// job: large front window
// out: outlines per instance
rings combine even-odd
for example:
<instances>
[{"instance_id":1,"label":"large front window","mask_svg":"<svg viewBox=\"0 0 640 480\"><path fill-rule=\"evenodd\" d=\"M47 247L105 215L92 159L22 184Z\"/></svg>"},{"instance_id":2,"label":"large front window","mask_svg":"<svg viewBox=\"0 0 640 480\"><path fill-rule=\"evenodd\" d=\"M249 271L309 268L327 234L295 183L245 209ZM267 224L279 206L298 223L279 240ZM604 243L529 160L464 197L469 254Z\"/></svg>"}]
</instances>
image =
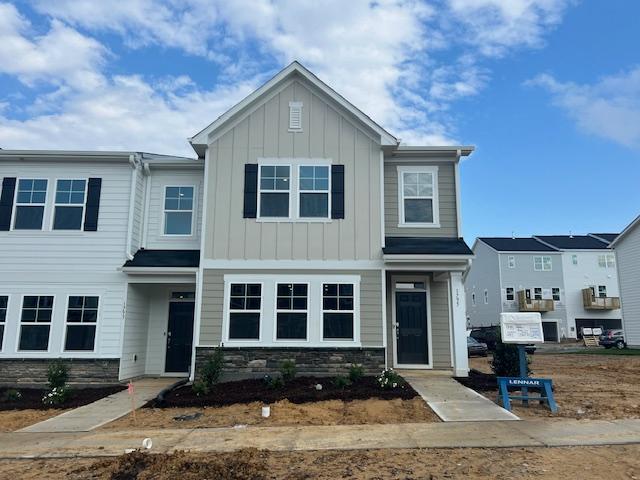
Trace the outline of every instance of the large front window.
<instances>
[{"instance_id":1,"label":"large front window","mask_svg":"<svg viewBox=\"0 0 640 480\"><path fill-rule=\"evenodd\" d=\"M69 296L66 320L65 351L94 351L96 328L98 317L99 296Z\"/></svg>"},{"instance_id":2,"label":"large front window","mask_svg":"<svg viewBox=\"0 0 640 480\"><path fill-rule=\"evenodd\" d=\"M290 196L290 166L286 165L262 165L260 168L260 177L259 181L260 217L285 218L289 218Z\"/></svg>"},{"instance_id":3,"label":"large front window","mask_svg":"<svg viewBox=\"0 0 640 480\"><path fill-rule=\"evenodd\" d=\"M278 283L277 288L276 310L277 312L276 319L277 323L276 332L276 338L279 340L307 340L307 319L308 285L304 283Z\"/></svg>"},{"instance_id":4,"label":"large front window","mask_svg":"<svg viewBox=\"0 0 640 480\"><path fill-rule=\"evenodd\" d=\"M354 310L355 306L354 297L354 284L343 284L331 283L323 285L323 338L335 340L352 340L354 337Z\"/></svg>"},{"instance_id":5,"label":"large front window","mask_svg":"<svg viewBox=\"0 0 640 480\"><path fill-rule=\"evenodd\" d=\"M14 222L13 228L16 230L41 230L43 226L43 220L46 198L48 181L45 179L19 179L16 198Z\"/></svg>"},{"instance_id":6,"label":"large front window","mask_svg":"<svg viewBox=\"0 0 640 480\"><path fill-rule=\"evenodd\" d=\"M165 189L164 214L164 235L183 235L188 236L192 234L194 199L194 186L167 186Z\"/></svg>"},{"instance_id":7,"label":"large front window","mask_svg":"<svg viewBox=\"0 0 640 480\"><path fill-rule=\"evenodd\" d=\"M412 226L416 227L425 226L438 226L439 222L437 184L437 167L398 167L399 183L399 226Z\"/></svg>"},{"instance_id":8,"label":"large front window","mask_svg":"<svg viewBox=\"0 0 640 480\"><path fill-rule=\"evenodd\" d=\"M262 291L261 284L255 283L233 283L230 285L229 304L229 332L228 337L232 340L258 340L260 336L261 297Z\"/></svg>"},{"instance_id":9,"label":"large front window","mask_svg":"<svg viewBox=\"0 0 640 480\"><path fill-rule=\"evenodd\" d=\"M19 347L19 351L44 351L48 350L49 339L53 308L54 296L24 296L22 308Z\"/></svg>"}]
</instances>

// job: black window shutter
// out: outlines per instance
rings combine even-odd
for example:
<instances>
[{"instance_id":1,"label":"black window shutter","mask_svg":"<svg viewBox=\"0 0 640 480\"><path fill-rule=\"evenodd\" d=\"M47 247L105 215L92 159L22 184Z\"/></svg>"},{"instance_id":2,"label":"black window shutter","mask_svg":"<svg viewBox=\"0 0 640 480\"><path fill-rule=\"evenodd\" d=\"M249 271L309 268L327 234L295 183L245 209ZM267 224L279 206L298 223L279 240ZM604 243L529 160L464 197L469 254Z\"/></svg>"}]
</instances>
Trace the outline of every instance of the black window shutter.
<instances>
[{"instance_id":1,"label":"black window shutter","mask_svg":"<svg viewBox=\"0 0 640 480\"><path fill-rule=\"evenodd\" d=\"M97 231L98 225L98 219L100 200L102 178L88 178L87 197L84 222L84 231Z\"/></svg>"},{"instance_id":2,"label":"black window shutter","mask_svg":"<svg viewBox=\"0 0 640 480\"><path fill-rule=\"evenodd\" d=\"M258 164L245 164L244 191L244 201L243 218L257 218L258 170Z\"/></svg>"},{"instance_id":3,"label":"black window shutter","mask_svg":"<svg viewBox=\"0 0 640 480\"><path fill-rule=\"evenodd\" d=\"M9 231L10 229L16 182L16 177L5 177L2 182L2 191L0 197L0 231Z\"/></svg>"},{"instance_id":4,"label":"black window shutter","mask_svg":"<svg viewBox=\"0 0 640 480\"><path fill-rule=\"evenodd\" d=\"M344 165L332 165L331 170L331 218L336 219L345 219L344 196Z\"/></svg>"}]
</instances>

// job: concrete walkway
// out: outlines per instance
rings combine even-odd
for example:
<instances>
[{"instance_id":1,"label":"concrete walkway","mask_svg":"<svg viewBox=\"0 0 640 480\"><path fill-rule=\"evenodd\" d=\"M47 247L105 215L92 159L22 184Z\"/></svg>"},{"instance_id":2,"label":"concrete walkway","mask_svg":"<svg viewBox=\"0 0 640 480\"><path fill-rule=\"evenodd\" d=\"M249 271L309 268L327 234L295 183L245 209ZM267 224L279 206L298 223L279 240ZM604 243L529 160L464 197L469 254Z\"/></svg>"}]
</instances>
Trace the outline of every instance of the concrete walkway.
<instances>
[{"instance_id":1,"label":"concrete walkway","mask_svg":"<svg viewBox=\"0 0 640 480\"><path fill-rule=\"evenodd\" d=\"M72 432L87 432L121 417L133 411L129 393L125 390L91 403L22 429L17 432L43 433ZM176 378L144 378L134 382L134 398L135 409L139 408L149 401L157 396L160 391L176 382Z\"/></svg>"},{"instance_id":2,"label":"concrete walkway","mask_svg":"<svg viewBox=\"0 0 640 480\"><path fill-rule=\"evenodd\" d=\"M431 374L432 372L403 370L401 374L429 405L432 409L444 422L477 421L520 420L517 416L497 405L497 404L476 392L462 385L451 377Z\"/></svg>"},{"instance_id":3,"label":"concrete walkway","mask_svg":"<svg viewBox=\"0 0 640 480\"><path fill-rule=\"evenodd\" d=\"M149 429L120 431L102 430L79 433L0 433L0 458L42 458L116 456L131 448L141 448L142 439L149 437L153 442L152 453L163 453L181 450L200 452L232 451L244 448L254 448L277 451L425 448L586 446L640 443L640 420L593 421L553 419L549 420L529 420L517 422L492 421L377 425L359 425L190 429Z\"/></svg>"}]
</instances>

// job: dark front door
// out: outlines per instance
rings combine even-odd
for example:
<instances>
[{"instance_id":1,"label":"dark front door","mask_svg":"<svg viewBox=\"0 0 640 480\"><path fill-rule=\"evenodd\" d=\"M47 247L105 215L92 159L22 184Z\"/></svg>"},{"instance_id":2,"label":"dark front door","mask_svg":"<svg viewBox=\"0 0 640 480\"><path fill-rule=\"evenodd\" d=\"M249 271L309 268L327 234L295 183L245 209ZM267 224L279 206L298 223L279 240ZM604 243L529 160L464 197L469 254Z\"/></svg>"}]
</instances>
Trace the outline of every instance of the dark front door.
<instances>
[{"instance_id":1,"label":"dark front door","mask_svg":"<svg viewBox=\"0 0 640 480\"><path fill-rule=\"evenodd\" d=\"M194 320L194 302L169 302L169 315L167 335L165 373L188 373L191 362Z\"/></svg>"},{"instance_id":2,"label":"dark front door","mask_svg":"<svg viewBox=\"0 0 640 480\"><path fill-rule=\"evenodd\" d=\"M421 291L404 292L396 291L396 312L397 360L398 364L428 364L427 322L426 293Z\"/></svg>"}]
</instances>

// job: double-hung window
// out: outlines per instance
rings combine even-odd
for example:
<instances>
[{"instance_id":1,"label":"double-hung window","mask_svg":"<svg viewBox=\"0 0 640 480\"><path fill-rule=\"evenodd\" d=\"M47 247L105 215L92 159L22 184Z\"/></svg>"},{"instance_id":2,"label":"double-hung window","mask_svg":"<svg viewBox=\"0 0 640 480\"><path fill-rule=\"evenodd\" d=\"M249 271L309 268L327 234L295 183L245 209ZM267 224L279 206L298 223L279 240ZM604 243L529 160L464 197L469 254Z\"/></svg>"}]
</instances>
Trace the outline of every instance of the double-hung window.
<instances>
[{"instance_id":1,"label":"double-hung window","mask_svg":"<svg viewBox=\"0 0 640 480\"><path fill-rule=\"evenodd\" d=\"M288 218L290 214L290 195L291 183L290 178L291 168L287 165L261 165L259 170L260 174L259 183L259 199L260 203L259 212L259 217L282 218Z\"/></svg>"},{"instance_id":2,"label":"double-hung window","mask_svg":"<svg viewBox=\"0 0 640 480\"><path fill-rule=\"evenodd\" d=\"M13 230L41 230L43 226L43 221L46 199L48 181L45 179L19 179L16 196L14 222Z\"/></svg>"},{"instance_id":3,"label":"double-hung window","mask_svg":"<svg viewBox=\"0 0 640 480\"><path fill-rule=\"evenodd\" d=\"M232 283L229 288L229 329L228 336L230 340L260 340L260 326L262 285L258 283Z\"/></svg>"},{"instance_id":4,"label":"double-hung window","mask_svg":"<svg viewBox=\"0 0 640 480\"><path fill-rule=\"evenodd\" d=\"M534 256L534 271L552 271L552 258L549 256Z\"/></svg>"},{"instance_id":5,"label":"double-hung window","mask_svg":"<svg viewBox=\"0 0 640 480\"><path fill-rule=\"evenodd\" d=\"M164 235L183 235L188 236L192 234L193 224L194 196L195 187L191 186L167 186L165 189L164 212Z\"/></svg>"},{"instance_id":6,"label":"double-hung window","mask_svg":"<svg viewBox=\"0 0 640 480\"><path fill-rule=\"evenodd\" d=\"M604 285L599 285L598 288L598 297L602 298L606 298L607 296L607 287Z\"/></svg>"},{"instance_id":7,"label":"double-hung window","mask_svg":"<svg viewBox=\"0 0 640 480\"><path fill-rule=\"evenodd\" d=\"M598 255L598 263L599 267L604 268L613 268L616 266L615 259L615 255L613 254L600 254L602 255Z\"/></svg>"},{"instance_id":8,"label":"double-hung window","mask_svg":"<svg viewBox=\"0 0 640 480\"><path fill-rule=\"evenodd\" d=\"M354 340L354 310L355 306L354 295L354 284L330 283L323 284L322 292L323 336L323 340Z\"/></svg>"},{"instance_id":9,"label":"double-hung window","mask_svg":"<svg viewBox=\"0 0 640 480\"><path fill-rule=\"evenodd\" d=\"M542 300L543 298L542 288L538 287L534 288L534 299L537 300Z\"/></svg>"},{"instance_id":10,"label":"double-hung window","mask_svg":"<svg viewBox=\"0 0 640 480\"><path fill-rule=\"evenodd\" d=\"M0 350L2 349L5 326L8 306L8 296L4 295L0 297Z\"/></svg>"},{"instance_id":11,"label":"double-hung window","mask_svg":"<svg viewBox=\"0 0 640 480\"><path fill-rule=\"evenodd\" d=\"M19 351L44 351L48 350L49 339L53 308L54 296L24 296L22 308L19 347Z\"/></svg>"},{"instance_id":12,"label":"double-hung window","mask_svg":"<svg viewBox=\"0 0 640 480\"><path fill-rule=\"evenodd\" d=\"M329 218L329 166L299 166L299 218Z\"/></svg>"},{"instance_id":13,"label":"double-hung window","mask_svg":"<svg viewBox=\"0 0 640 480\"><path fill-rule=\"evenodd\" d=\"M98 317L99 296L69 296L66 323L65 351L94 351L96 328Z\"/></svg>"},{"instance_id":14,"label":"double-hung window","mask_svg":"<svg viewBox=\"0 0 640 480\"><path fill-rule=\"evenodd\" d=\"M438 198L437 179L438 171L437 167L413 167L399 166L398 170L399 190L399 226L430 226L435 227L439 226Z\"/></svg>"},{"instance_id":15,"label":"double-hung window","mask_svg":"<svg viewBox=\"0 0 640 480\"><path fill-rule=\"evenodd\" d=\"M515 295L514 288L512 287L506 287L506 300L509 301L514 301L515 299Z\"/></svg>"},{"instance_id":16,"label":"double-hung window","mask_svg":"<svg viewBox=\"0 0 640 480\"><path fill-rule=\"evenodd\" d=\"M81 230L83 225L84 212L86 199L86 180L82 179L77 180L67 179L59 179L56 183L55 203L53 225L53 230Z\"/></svg>"},{"instance_id":17,"label":"double-hung window","mask_svg":"<svg viewBox=\"0 0 640 480\"><path fill-rule=\"evenodd\" d=\"M304 283L278 283L276 287L277 298L276 299L276 340L307 340L308 296L308 284Z\"/></svg>"},{"instance_id":18,"label":"double-hung window","mask_svg":"<svg viewBox=\"0 0 640 480\"><path fill-rule=\"evenodd\" d=\"M489 304L488 290L486 288L484 291L484 303L485 305Z\"/></svg>"},{"instance_id":19,"label":"double-hung window","mask_svg":"<svg viewBox=\"0 0 640 480\"><path fill-rule=\"evenodd\" d=\"M508 256L508 268L512 269L516 267L516 261L515 256Z\"/></svg>"},{"instance_id":20,"label":"double-hung window","mask_svg":"<svg viewBox=\"0 0 640 480\"><path fill-rule=\"evenodd\" d=\"M552 290L552 299L555 301L560 301L560 288L557 287L553 287Z\"/></svg>"}]
</instances>

